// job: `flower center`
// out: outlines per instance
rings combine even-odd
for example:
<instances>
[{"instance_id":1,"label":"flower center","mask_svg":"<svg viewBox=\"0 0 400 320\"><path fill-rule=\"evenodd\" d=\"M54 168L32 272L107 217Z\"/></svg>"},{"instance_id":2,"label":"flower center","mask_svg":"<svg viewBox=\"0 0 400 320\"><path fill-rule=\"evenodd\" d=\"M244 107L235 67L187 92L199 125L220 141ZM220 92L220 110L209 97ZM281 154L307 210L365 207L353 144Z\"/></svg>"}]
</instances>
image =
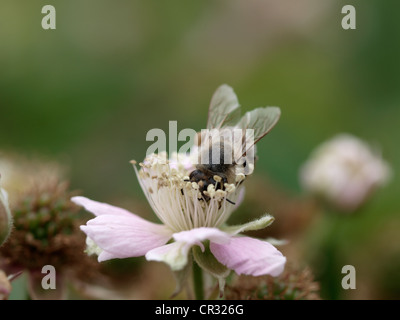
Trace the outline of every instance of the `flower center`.
<instances>
[{"instance_id":1,"label":"flower center","mask_svg":"<svg viewBox=\"0 0 400 320\"><path fill-rule=\"evenodd\" d=\"M244 176L237 176L235 185L226 183L222 186L222 182L217 175L215 178L215 184L209 184L206 191L201 189L201 182L189 182L189 174L196 169L192 163L190 156L179 154L173 154L169 161L165 152L158 155L154 154L146 158L143 163L140 163L140 170L135 169L141 186L152 208L160 220L166 225L176 232L202 227L218 227L226 221L236 207L234 204L239 196L240 183L244 178Z\"/></svg>"}]
</instances>

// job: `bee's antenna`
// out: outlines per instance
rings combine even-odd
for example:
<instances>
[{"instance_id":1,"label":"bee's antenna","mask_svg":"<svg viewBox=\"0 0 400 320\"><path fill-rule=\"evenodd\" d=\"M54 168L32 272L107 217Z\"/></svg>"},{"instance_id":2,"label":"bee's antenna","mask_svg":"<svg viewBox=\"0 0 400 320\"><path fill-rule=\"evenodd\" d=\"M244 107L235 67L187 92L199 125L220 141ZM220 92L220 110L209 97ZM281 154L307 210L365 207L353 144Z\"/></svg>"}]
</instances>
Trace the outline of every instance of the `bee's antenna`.
<instances>
[{"instance_id":1,"label":"bee's antenna","mask_svg":"<svg viewBox=\"0 0 400 320\"><path fill-rule=\"evenodd\" d=\"M236 205L236 203L226 198L226 201L234 205Z\"/></svg>"}]
</instances>

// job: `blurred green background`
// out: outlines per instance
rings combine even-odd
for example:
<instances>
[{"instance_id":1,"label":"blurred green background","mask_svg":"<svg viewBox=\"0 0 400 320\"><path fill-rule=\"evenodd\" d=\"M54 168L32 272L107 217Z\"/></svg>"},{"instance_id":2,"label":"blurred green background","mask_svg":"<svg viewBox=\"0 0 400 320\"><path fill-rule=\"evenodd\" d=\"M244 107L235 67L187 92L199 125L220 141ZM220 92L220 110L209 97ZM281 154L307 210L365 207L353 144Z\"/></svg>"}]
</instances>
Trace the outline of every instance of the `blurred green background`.
<instances>
[{"instance_id":1,"label":"blurred green background","mask_svg":"<svg viewBox=\"0 0 400 320\"><path fill-rule=\"evenodd\" d=\"M384 157L393 167L394 177L388 186L378 192L361 215L349 217L337 238L336 244L348 259L346 263L360 268L360 276L369 279L372 273L380 285L353 293L326 293L325 297L390 298L400 293L400 238L398 234L400 207L398 199L399 181L396 174L400 169L399 127L400 111L400 2L393 0L325 0L175 1L121 1L99 0L41 1L1 0L0 5L0 149L25 154L40 154L56 158L69 166L72 188L81 190L86 196L103 201L133 196L144 199L130 164L131 159L142 160L151 142L146 142L146 132L153 128L168 129L168 121L178 120L178 131L185 128L204 129L211 95L220 84L227 83L235 89L244 110L267 105L276 105L282 108L282 117L276 128L259 145L258 174L268 176L273 183L293 194L301 194L298 180L298 169L316 145L340 132L351 133L379 147ZM348 3L354 5L357 11L357 29L345 31L341 26L341 8ZM50 3L56 7L56 30L42 30L41 25L41 7ZM307 233L311 239L317 239L330 221L322 221L316 230L310 228ZM381 266L382 258L389 261Z\"/></svg>"}]
</instances>

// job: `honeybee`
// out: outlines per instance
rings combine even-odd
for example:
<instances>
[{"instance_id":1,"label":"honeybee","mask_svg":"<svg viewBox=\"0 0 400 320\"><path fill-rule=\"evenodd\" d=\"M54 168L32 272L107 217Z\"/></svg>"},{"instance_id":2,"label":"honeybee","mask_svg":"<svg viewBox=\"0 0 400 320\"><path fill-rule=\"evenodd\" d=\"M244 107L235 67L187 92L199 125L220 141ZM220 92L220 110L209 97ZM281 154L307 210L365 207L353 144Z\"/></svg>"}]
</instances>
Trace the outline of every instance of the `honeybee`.
<instances>
[{"instance_id":1,"label":"honeybee","mask_svg":"<svg viewBox=\"0 0 400 320\"><path fill-rule=\"evenodd\" d=\"M216 190L220 189L224 191L226 183L234 183L237 172L241 172L246 175L251 173L255 161L254 152L255 144L263 138L275 125L279 119L281 113L279 107L263 107L247 112L241 117L240 106L236 95L231 87L227 85L221 85L216 91L212 97L208 113L207 128L197 135L197 143L199 150L198 154L199 160L195 170L191 172L187 181L196 182L199 186L199 190L204 200L208 202L211 198L204 193L210 185L214 185ZM227 199L227 201L233 204L233 202Z\"/></svg>"}]
</instances>

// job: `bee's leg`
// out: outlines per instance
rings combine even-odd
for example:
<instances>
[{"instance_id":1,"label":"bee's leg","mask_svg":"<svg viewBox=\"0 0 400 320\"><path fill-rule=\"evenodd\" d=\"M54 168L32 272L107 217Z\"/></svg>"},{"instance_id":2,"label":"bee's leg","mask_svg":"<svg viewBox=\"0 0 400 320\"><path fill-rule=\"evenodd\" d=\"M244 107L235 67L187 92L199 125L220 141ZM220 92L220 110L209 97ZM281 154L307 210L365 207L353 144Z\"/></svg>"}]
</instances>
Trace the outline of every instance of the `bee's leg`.
<instances>
[{"instance_id":1,"label":"bee's leg","mask_svg":"<svg viewBox=\"0 0 400 320\"><path fill-rule=\"evenodd\" d=\"M226 201L234 205L236 205L236 203L226 198Z\"/></svg>"},{"instance_id":2,"label":"bee's leg","mask_svg":"<svg viewBox=\"0 0 400 320\"><path fill-rule=\"evenodd\" d=\"M184 194L183 189L180 190L183 197Z\"/></svg>"}]
</instances>

